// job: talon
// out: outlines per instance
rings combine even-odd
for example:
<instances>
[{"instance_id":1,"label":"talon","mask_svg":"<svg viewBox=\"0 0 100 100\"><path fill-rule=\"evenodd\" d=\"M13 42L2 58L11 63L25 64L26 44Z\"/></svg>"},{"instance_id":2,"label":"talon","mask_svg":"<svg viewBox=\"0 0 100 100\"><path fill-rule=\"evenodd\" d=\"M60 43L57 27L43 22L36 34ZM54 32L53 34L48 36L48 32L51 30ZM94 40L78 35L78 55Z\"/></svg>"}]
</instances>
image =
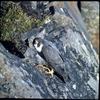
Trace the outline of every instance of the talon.
<instances>
[{"instance_id":1,"label":"talon","mask_svg":"<svg viewBox=\"0 0 100 100\"><path fill-rule=\"evenodd\" d=\"M46 74L49 74L53 77L54 70L52 68L51 70L49 69L48 73L46 70Z\"/></svg>"},{"instance_id":2,"label":"talon","mask_svg":"<svg viewBox=\"0 0 100 100\"><path fill-rule=\"evenodd\" d=\"M47 68L46 65L37 65L38 67L42 67L44 69L45 73L51 75L53 77L54 70L52 68L50 71L50 68Z\"/></svg>"},{"instance_id":3,"label":"talon","mask_svg":"<svg viewBox=\"0 0 100 100\"><path fill-rule=\"evenodd\" d=\"M43 67L45 65L35 65L38 67Z\"/></svg>"}]
</instances>

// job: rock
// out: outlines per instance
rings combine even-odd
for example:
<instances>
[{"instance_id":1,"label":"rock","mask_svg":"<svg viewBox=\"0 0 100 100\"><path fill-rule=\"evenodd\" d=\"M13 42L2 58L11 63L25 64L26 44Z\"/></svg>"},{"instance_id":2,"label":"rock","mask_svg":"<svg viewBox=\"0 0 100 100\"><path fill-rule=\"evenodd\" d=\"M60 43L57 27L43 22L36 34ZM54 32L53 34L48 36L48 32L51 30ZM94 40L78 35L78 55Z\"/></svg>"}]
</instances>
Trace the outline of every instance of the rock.
<instances>
[{"instance_id":1,"label":"rock","mask_svg":"<svg viewBox=\"0 0 100 100\"><path fill-rule=\"evenodd\" d=\"M22 8L29 16L34 14L35 17L36 15L37 14L35 10L36 10L36 2L32 2L31 4L31 1L24 1L20 2L20 4Z\"/></svg>"},{"instance_id":2,"label":"rock","mask_svg":"<svg viewBox=\"0 0 100 100\"><path fill-rule=\"evenodd\" d=\"M87 28L87 30L90 34L91 40L94 48L99 55L99 2L95 1L96 2L82 2L82 12L81 13Z\"/></svg>"},{"instance_id":3,"label":"rock","mask_svg":"<svg viewBox=\"0 0 100 100\"><path fill-rule=\"evenodd\" d=\"M50 22L46 23L41 27L36 28L24 33L21 37L24 42L27 38L28 40L31 48L28 48L24 54L25 58L26 59L22 59L10 53L0 44L0 97L3 98L7 97L12 98L51 98L60 99L58 98L65 99L98 99L98 94L99 78L98 80L99 64L98 59L96 53L92 47L92 44L87 41L86 37L83 35L81 33L78 29L77 31L77 25L76 25L68 14L66 14L65 10L61 10L60 8L57 8L54 16L53 17L50 21ZM46 63L37 53L35 49L31 46L32 40L36 37L40 37L49 41L54 45L55 45L60 52L65 63L67 72L71 80L64 83L57 77L55 75L52 77L46 75L39 70L36 66L36 64L42 64ZM63 19L66 22L70 22L68 23L64 23ZM87 49L86 42L89 46ZM59 23L59 19L61 20ZM66 11L68 10L67 8Z\"/></svg>"},{"instance_id":4,"label":"rock","mask_svg":"<svg viewBox=\"0 0 100 100\"><path fill-rule=\"evenodd\" d=\"M25 68L25 66L27 66L26 69L28 66L30 66L24 63L17 57L13 55L9 54L9 52L6 52L8 51L4 49L0 43L0 74L3 76L1 77L0 78L0 93L1 91L0 97L2 97L2 94L7 94L7 97L12 98L33 98L31 97L37 98L41 97L39 93L37 92L35 84L34 84L31 82L32 78L32 73L37 73L35 72L34 72L34 68L31 67L33 66L29 67L26 71ZM27 70L31 70L30 71L32 70L32 72L27 72ZM30 79L27 78L30 77ZM36 80L34 79L33 79L34 81ZM35 93L33 92L36 91Z\"/></svg>"},{"instance_id":5,"label":"rock","mask_svg":"<svg viewBox=\"0 0 100 100\"><path fill-rule=\"evenodd\" d=\"M32 16L36 18L41 20L45 18L45 16L50 15L50 14L53 15L54 13L54 7L52 6L49 7L47 6L49 2L37 1L22 1L20 4L23 10L30 16Z\"/></svg>"}]
</instances>

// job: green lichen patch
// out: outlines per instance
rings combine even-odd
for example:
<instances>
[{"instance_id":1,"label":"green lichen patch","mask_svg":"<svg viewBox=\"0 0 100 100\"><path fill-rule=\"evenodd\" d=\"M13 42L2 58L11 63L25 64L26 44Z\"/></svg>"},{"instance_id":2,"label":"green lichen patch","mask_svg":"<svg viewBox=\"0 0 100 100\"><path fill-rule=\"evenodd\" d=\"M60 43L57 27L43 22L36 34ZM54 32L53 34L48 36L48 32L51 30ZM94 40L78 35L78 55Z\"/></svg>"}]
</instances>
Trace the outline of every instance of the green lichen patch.
<instances>
[{"instance_id":1,"label":"green lichen patch","mask_svg":"<svg viewBox=\"0 0 100 100\"><path fill-rule=\"evenodd\" d=\"M46 18L42 19L43 20L37 19L33 16L28 16L22 9L20 5L20 4L12 2L13 1L4 1L6 2L2 2L3 6L2 4L4 11L7 13L3 14L4 15L0 17L0 29L1 27L0 40L3 41L10 41L15 44L15 47L9 48L11 49L15 48L16 49L23 54L25 51L27 47L24 44L21 39L21 36L25 35L23 33L28 31L32 29L34 25L34 27L39 27L43 25ZM14 51L13 53L15 53Z\"/></svg>"},{"instance_id":2,"label":"green lichen patch","mask_svg":"<svg viewBox=\"0 0 100 100\"><path fill-rule=\"evenodd\" d=\"M18 35L22 34L22 33L27 31L31 29L32 28L32 24L33 25L40 27L38 26L43 25L44 20L40 20L30 16L26 16L28 15L24 12L23 11L19 5L14 3L14 2L9 1L8 3L7 1L7 5L8 11L4 17L3 15L0 19L1 27L1 34L0 39L5 40L12 40L14 35L14 33L18 33Z\"/></svg>"},{"instance_id":3,"label":"green lichen patch","mask_svg":"<svg viewBox=\"0 0 100 100\"><path fill-rule=\"evenodd\" d=\"M6 40L11 40L12 39L15 32L20 33L24 32L31 28L33 22L31 18L29 17L24 13L23 12L19 6L11 2L10 4L9 2L9 9L6 15L2 17L1 17L0 21L1 19L1 39Z\"/></svg>"}]
</instances>

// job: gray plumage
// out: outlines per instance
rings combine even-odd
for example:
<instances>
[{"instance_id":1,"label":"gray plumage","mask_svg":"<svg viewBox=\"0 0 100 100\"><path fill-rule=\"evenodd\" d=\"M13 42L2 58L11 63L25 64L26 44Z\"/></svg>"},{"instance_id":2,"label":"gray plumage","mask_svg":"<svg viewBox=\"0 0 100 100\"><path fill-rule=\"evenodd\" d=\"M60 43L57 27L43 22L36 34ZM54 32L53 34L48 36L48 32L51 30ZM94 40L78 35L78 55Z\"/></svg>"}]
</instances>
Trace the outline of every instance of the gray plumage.
<instances>
[{"instance_id":1,"label":"gray plumage","mask_svg":"<svg viewBox=\"0 0 100 100\"><path fill-rule=\"evenodd\" d=\"M40 45L42 42L43 46L41 52L38 52L39 54L48 64L50 66L54 69L54 74L57 75L64 83L66 80L67 76L65 68L65 65L63 60L59 51L55 46L53 46L55 45L50 42L46 40L39 38L35 38L33 41L33 46L35 44L36 40L39 41Z\"/></svg>"}]
</instances>

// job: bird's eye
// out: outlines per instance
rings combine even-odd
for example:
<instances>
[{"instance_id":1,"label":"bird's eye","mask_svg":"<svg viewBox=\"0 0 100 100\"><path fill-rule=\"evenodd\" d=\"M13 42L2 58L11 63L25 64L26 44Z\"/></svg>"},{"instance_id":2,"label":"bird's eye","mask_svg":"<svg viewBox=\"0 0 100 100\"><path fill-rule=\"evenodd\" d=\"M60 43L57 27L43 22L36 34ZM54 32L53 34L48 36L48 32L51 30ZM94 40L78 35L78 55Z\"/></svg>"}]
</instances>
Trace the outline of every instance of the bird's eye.
<instances>
[{"instance_id":1,"label":"bird's eye","mask_svg":"<svg viewBox=\"0 0 100 100\"><path fill-rule=\"evenodd\" d=\"M39 47L40 46L40 42L38 42L37 47Z\"/></svg>"}]
</instances>

